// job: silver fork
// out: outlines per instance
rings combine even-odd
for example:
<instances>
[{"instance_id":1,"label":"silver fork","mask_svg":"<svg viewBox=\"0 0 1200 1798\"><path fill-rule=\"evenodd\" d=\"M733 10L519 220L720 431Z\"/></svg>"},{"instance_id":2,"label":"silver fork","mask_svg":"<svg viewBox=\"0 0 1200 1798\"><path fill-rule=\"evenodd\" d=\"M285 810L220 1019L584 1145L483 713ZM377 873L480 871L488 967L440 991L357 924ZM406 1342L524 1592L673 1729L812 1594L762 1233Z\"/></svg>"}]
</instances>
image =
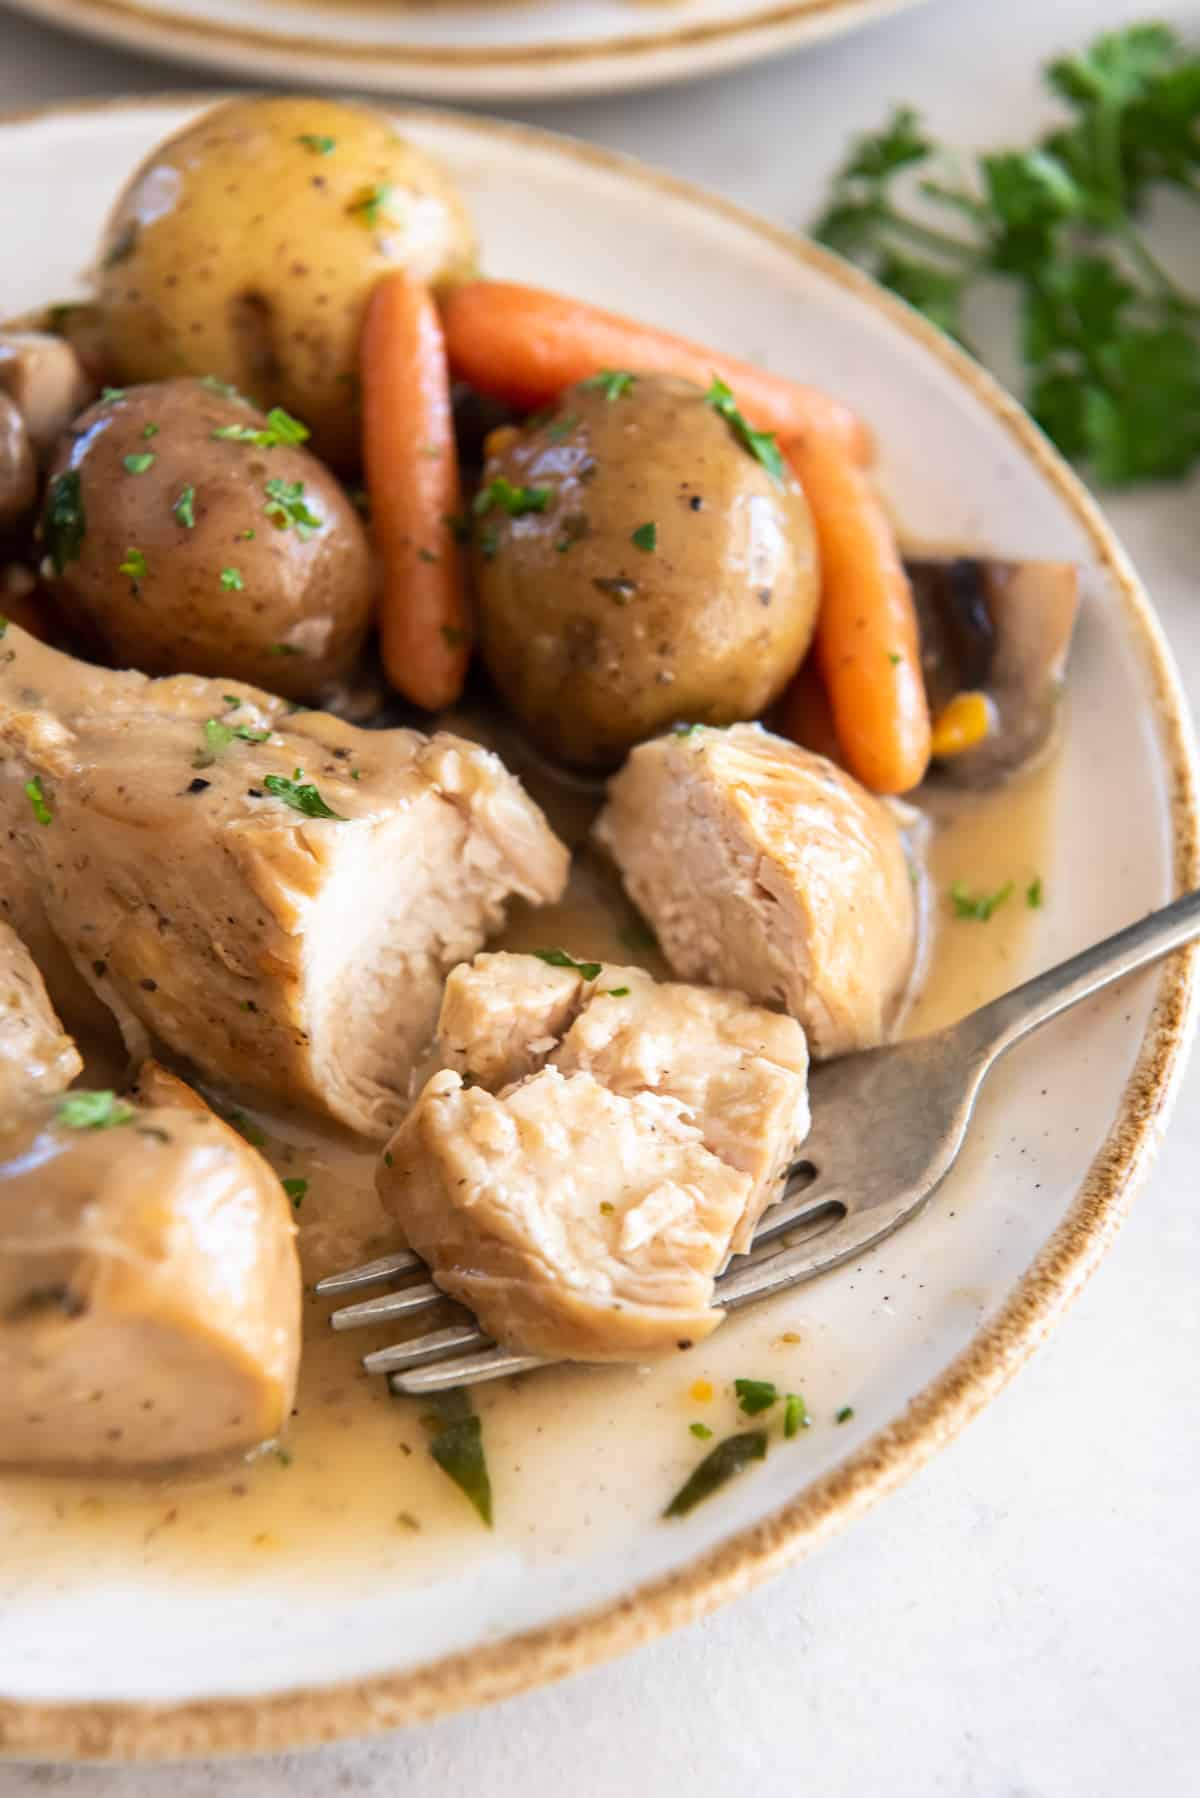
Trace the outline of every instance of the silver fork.
<instances>
[{"instance_id":1,"label":"silver fork","mask_svg":"<svg viewBox=\"0 0 1200 1798\"><path fill-rule=\"evenodd\" d=\"M748 1253L734 1257L715 1285L716 1303L730 1312L794 1286L863 1253L915 1214L943 1181L960 1151L982 1082L993 1065L1013 1044L1079 1001L1200 935L1200 892L1192 892L934 1034L817 1066L809 1080L813 1126L779 1200L762 1217ZM492 1380L547 1364L493 1345L467 1312L455 1307L463 1321L364 1356L366 1371L387 1374L393 1391L416 1394ZM394 1292L333 1311L332 1328L346 1330L415 1316L449 1301L427 1277ZM320 1295L343 1295L427 1271L416 1256L406 1250L322 1279L315 1286Z\"/></svg>"}]
</instances>

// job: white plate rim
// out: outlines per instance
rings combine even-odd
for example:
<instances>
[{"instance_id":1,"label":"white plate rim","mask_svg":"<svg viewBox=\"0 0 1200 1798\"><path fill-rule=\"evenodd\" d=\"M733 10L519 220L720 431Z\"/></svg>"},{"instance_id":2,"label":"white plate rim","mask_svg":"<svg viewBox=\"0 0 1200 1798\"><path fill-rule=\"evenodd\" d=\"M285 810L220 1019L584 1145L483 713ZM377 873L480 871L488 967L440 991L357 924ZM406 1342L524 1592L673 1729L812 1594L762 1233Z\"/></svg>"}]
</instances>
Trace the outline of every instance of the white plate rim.
<instances>
[{"instance_id":1,"label":"white plate rim","mask_svg":"<svg viewBox=\"0 0 1200 1798\"><path fill-rule=\"evenodd\" d=\"M661 31L536 45L437 46L381 40L354 46L247 25L233 27L169 14L145 0L8 0L14 8L63 29L149 55L222 70L239 76L303 81L438 98L547 99L557 96L608 93L702 77L864 27L925 0L777 0L774 5L754 6L742 18L691 24L668 22Z\"/></svg>"},{"instance_id":2,"label":"white plate rim","mask_svg":"<svg viewBox=\"0 0 1200 1798\"><path fill-rule=\"evenodd\" d=\"M1053 1329L1107 1252L1149 1170L1170 1113L1200 1009L1199 944L1163 962L1151 1013L1118 1109L1068 1212L990 1323L910 1403L904 1413L782 1508L686 1564L603 1605L402 1671L270 1694L163 1703L0 1700L0 1757L138 1761L270 1752L385 1731L505 1699L624 1653L705 1615L803 1557L918 1470L996 1396ZM1073 512L1112 581L1147 678L1168 794L1176 893L1200 886L1200 772L1186 697L1151 601L1099 506L1026 413L998 382L918 314L833 253L701 187L625 156L536 128L451 112L404 106L388 108L402 124L407 114L560 155L655 189L660 195L715 214L798 258L890 318L984 403L1015 444ZM228 95L198 91L0 112L0 132L83 115L212 105Z\"/></svg>"}]
</instances>

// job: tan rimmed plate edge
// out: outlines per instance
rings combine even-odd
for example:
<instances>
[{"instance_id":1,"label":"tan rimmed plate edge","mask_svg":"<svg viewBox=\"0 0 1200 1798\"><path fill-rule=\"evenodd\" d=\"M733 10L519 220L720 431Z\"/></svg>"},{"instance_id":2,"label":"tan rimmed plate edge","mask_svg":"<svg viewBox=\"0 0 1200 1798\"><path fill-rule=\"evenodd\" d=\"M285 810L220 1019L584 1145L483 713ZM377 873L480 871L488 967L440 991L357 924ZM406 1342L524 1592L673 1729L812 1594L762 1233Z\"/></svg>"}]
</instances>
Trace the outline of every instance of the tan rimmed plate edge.
<instances>
[{"instance_id":1,"label":"tan rimmed plate edge","mask_svg":"<svg viewBox=\"0 0 1200 1798\"><path fill-rule=\"evenodd\" d=\"M348 79L376 90L418 89L442 97L475 94L538 99L566 93L601 93L709 74L875 22L925 0L796 0L757 9L740 18L687 25L675 22L655 33L619 35L559 44L466 47L392 43L384 40L354 44L180 16L136 0L10 0L18 10L59 27L148 54L260 77L311 79L323 85Z\"/></svg>"},{"instance_id":2,"label":"tan rimmed plate edge","mask_svg":"<svg viewBox=\"0 0 1200 1798\"><path fill-rule=\"evenodd\" d=\"M1181 1075L1197 1011L1196 946L1176 951L1162 966L1153 1011L1116 1115L1068 1213L994 1318L896 1420L790 1503L682 1569L639 1586L623 1597L567 1619L393 1674L279 1693L179 1703L62 1703L0 1700L0 1754L8 1758L135 1761L271 1752L388 1730L501 1700L622 1654L702 1616L803 1557L918 1470L1000 1391L1051 1331L1108 1249L1153 1161ZM409 114L572 157L724 218L810 265L888 317L938 359L981 400L1075 514L1117 591L1151 691L1170 788L1171 836L1177 894L1200 885L1196 758L1187 705L1161 626L1125 552L1082 484L1013 398L994 379L919 315L835 255L732 203L626 157L532 128L446 112L389 107L401 121ZM40 120L100 112L199 107L227 96L201 92L0 113L0 130Z\"/></svg>"}]
</instances>

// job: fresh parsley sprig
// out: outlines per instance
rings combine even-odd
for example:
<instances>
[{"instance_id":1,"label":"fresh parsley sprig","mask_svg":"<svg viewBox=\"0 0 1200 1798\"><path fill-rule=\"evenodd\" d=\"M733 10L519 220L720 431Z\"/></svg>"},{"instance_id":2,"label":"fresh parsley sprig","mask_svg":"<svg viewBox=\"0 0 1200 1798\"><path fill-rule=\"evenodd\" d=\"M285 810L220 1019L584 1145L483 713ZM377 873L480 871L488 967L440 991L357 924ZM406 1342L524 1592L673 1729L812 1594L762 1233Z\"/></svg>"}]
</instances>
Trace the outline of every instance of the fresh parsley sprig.
<instances>
[{"instance_id":1,"label":"fresh parsley sprig","mask_svg":"<svg viewBox=\"0 0 1200 1798\"><path fill-rule=\"evenodd\" d=\"M1081 53L1051 62L1044 78L1065 109L1063 122L1032 145L981 155L970 177L927 136L915 111L899 108L881 132L858 139L835 178L828 206L814 226L818 238L857 261L951 335L967 343L967 311L979 282L1001 276L1015 285L1028 403L1038 421L1068 457L1087 466L1098 481L1112 485L1183 476L1200 458L1200 300L1183 290L1151 248L1141 221L1162 188L1200 203L1200 57L1165 25L1146 23L1101 36Z\"/></svg>"}]
</instances>

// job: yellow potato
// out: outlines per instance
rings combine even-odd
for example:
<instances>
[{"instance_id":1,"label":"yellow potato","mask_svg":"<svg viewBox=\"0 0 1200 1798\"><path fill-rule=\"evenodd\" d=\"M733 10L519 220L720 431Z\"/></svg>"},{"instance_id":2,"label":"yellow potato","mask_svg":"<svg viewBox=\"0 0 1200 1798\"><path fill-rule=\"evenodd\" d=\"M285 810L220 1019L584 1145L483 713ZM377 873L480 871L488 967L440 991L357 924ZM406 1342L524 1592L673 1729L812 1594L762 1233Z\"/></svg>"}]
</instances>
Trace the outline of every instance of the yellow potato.
<instances>
[{"instance_id":1,"label":"yellow potato","mask_svg":"<svg viewBox=\"0 0 1200 1798\"><path fill-rule=\"evenodd\" d=\"M438 286L473 272L477 248L469 215L448 174L400 136L386 114L369 107L320 98L258 97L224 103L157 148L134 174L112 211L101 246L97 279L115 380L128 384L186 374L217 376L264 405L281 404L310 427L316 452L345 470L358 458L358 347L363 309L374 282L386 272L401 268Z\"/></svg>"}]
</instances>

